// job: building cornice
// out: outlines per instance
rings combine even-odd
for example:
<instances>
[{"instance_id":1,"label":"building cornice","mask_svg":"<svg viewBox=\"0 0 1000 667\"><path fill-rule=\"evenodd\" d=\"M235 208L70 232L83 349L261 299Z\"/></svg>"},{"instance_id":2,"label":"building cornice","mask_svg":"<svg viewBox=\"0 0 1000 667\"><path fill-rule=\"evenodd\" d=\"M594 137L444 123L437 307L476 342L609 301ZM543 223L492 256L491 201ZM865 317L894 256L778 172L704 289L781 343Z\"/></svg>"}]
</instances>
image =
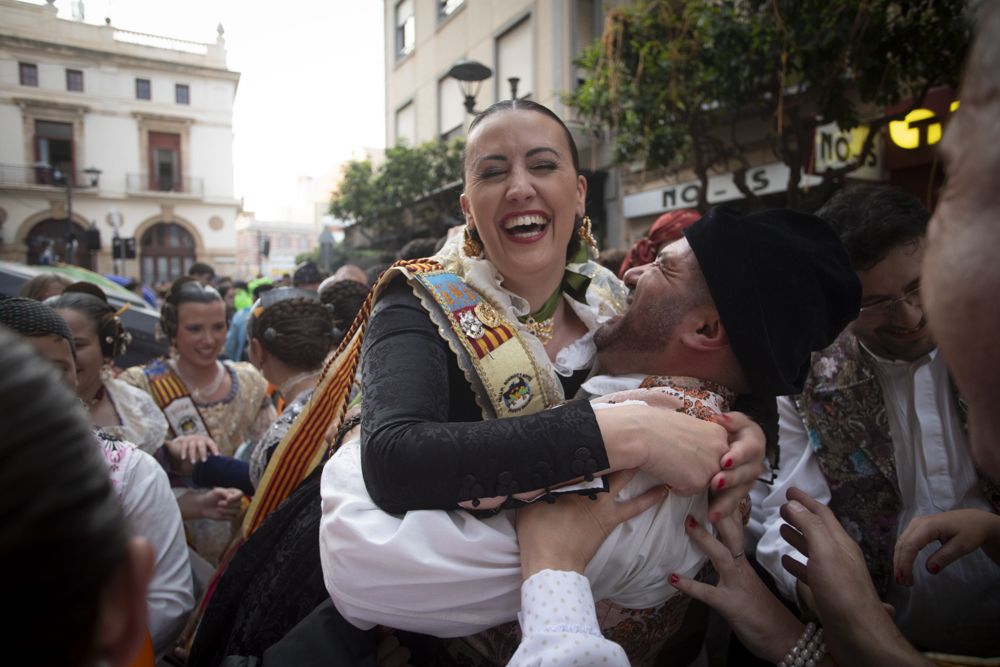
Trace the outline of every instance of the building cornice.
<instances>
[{"instance_id":1,"label":"building cornice","mask_svg":"<svg viewBox=\"0 0 1000 667\"><path fill-rule=\"evenodd\" d=\"M27 49L55 54L65 57L85 58L99 60L102 64L110 62L123 67L160 70L175 73L182 73L232 81L237 84L240 78L240 73L229 69L204 65L197 65L177 60L148 58L72 45L61 44L0 33L0 47Z\"/></svg>"}]
</instances>

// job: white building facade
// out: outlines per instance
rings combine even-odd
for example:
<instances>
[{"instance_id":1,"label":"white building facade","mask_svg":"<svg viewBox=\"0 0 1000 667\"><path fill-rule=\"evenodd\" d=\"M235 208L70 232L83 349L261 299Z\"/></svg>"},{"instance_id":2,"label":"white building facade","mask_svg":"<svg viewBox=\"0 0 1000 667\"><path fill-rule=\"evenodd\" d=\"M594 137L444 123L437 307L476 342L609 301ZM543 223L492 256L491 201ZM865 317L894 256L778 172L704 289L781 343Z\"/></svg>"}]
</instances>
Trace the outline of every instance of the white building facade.
<instances>
[{"instance_id":1,"label":"white building facade","mask_svg":"<svg viewBox=\"0 0 1000 667\"><path fill-rule=\"evenodd\" d=\"M175 279L197 260L213 265L218 274L232 274L236 264L236 220L241 204L233 196L232 109L240 74L228 69L221 26L215 44L189 42L57 18L55 6L0 0L0 259L30 263L69 261L103 273L117 270L150 283ZM136 257L115 268L112 261L113 236L134 239Z\"/></svg>"}]
</instances>

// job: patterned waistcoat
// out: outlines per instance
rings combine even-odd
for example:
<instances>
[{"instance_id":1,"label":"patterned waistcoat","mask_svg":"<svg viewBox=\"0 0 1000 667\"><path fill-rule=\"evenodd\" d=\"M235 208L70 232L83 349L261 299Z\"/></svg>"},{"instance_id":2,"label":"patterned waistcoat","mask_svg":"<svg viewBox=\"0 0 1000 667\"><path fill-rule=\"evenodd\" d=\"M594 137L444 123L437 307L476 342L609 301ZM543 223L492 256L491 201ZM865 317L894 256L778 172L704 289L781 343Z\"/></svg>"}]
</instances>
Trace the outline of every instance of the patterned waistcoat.
<instances>
[{"instance_id":1,"label":"patterned waistcoat","mask_svg":"<svg viewBox=\"0 0 1000 667\"><path fill-rule=\"evenodd\" d=\"M865 361L855 337L846 331L829 348L813 355L811 372L803 392L795 399L810 441L831 492L830 507L846 530L860 545L876 589L884 598L893 575L892 565L899 520L903 507L896 473L892 439L882 391L875 374ZM1000 513L1000 486L990 482L979 472L980 486L995 512ZM967 409L964 401L958 398L958 406L963 429L967 432Z\"/></svg>"}]
</instances>

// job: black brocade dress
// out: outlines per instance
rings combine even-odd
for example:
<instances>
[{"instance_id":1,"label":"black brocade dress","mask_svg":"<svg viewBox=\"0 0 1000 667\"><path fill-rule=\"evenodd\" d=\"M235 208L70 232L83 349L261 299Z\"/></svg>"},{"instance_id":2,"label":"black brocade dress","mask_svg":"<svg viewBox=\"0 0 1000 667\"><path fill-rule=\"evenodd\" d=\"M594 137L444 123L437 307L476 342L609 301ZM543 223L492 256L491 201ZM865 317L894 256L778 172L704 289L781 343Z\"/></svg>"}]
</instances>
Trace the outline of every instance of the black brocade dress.
<instances>
[{"instance_id":1,"label":"black brocade dress","mask_svg":"<svg viewBox=\"0 0 1000 667\"><path fill-rule=\"evenodd\" d=\"M608 460L593 409L588 401L574 401L530 415L484 421L474 394L455 357L412 291L400 281L389 287L376 306L365 338L362 368L364 400L362 406L362 464L366 486L371 497L385 512L396 513L422 509L455 509L459 502L551 487L609 467ZM560 379L565 396L572 398L590 371L584 369Z\"/></svg>"}]
</instances>

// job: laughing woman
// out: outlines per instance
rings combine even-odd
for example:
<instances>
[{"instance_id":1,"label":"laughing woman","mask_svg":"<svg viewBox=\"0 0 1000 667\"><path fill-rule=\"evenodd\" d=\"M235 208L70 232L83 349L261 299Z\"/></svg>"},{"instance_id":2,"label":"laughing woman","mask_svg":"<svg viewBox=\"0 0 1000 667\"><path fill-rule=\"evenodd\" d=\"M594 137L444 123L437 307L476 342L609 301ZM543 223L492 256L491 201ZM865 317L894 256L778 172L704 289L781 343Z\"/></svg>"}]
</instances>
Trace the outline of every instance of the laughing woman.
<instances>
[{"instance_id":1,"label":"laughing woman","mask_svg":"<svg viewBox=\"0 0 1000 667\"><path fill-rule=\"evenodd\" d=\"M677 489L701 491L721 469L721 460L707 460L705 452L727 450L724 429L672 411L645 406L595 413L587 401L571 401L595 362L594 330L625 310L626 290L618 279L589 258L590 222L585 213L587 187L571 132L551 110L534 102L519 100L495 103L472 121L464 159L465 190L460 200L466 223L464 240L456 237L441 250L431 271L403 270L408 280L395 280L382 292L371 317L362 358L362 456L365 482L374 501L387 512L479 506L484 499L550 492L566 483L620 469L643 468ZM726 482L748 489L763 451L763 438L757 430L738 446L737 460L749 466L725 472Z\"/></svg>"}]
</instances>

